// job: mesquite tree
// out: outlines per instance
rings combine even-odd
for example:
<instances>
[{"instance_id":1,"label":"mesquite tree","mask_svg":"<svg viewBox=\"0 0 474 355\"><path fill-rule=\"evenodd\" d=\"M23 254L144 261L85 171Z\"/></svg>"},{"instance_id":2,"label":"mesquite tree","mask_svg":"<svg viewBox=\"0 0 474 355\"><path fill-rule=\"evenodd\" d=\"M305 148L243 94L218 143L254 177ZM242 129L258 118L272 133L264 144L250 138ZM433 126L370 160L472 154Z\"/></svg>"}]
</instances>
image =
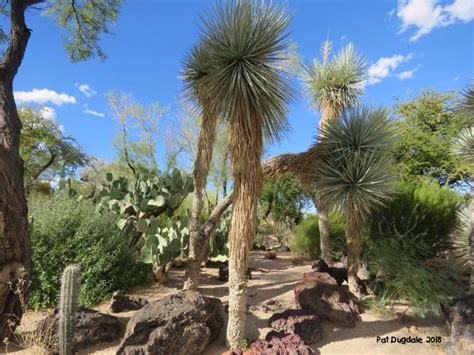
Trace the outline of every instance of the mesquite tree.
<instances>
[{"instance_id":1,"label":"mesquite tree","mask_svg":"<svg viewBox=\"0 0 474 355\"><path fill-rule=\"evenodd\" d=\"M7 320L21 320L22 312L18 296L14 293L9 283L14 282L20 268L24 268L29 275L31 268L31 263L26 201L23 180L23 162L20 156L20 133L22 127L13 95L13 81L22 63L31 33L25 21L25 13L29 8L41 6L43 0L4 0L0 6L1 14L8 18L10 32L8 36L1 30L2 38L7 46L0 64L0 265L3 277L0 281L0 339L7 337L12 333ZM44 11L69 33L66 48L73 62L84 60L96 55L104 59L105 55L99 45L100 34L108 32L108 23L116 19L122 0L55 0L47 2ZM10 272L2 272L6 269Z\"/></svg>"}]
</instances>

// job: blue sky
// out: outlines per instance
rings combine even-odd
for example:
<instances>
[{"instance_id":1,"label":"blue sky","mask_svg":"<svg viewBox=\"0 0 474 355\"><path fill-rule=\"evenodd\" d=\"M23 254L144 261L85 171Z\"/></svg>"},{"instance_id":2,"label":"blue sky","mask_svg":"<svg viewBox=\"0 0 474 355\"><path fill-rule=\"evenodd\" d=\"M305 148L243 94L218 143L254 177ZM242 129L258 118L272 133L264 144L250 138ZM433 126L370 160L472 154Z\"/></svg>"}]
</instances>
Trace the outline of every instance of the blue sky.
<instances>
[{"instance_id":1,"label":"blue sky","mask_svg":"<svg viewBox=\"0 0 474 355\"><path fill-rule=\"evenodd\" d=\"M62 31L38 10L30 10L27 15L28 25L33 31L24 61L14 84L18 104L38 104L47 107L46 112L64 127L65 133L75 137L87 153L107 161L113 160L115 152L111 142L118 129L107 107L106 92L113 90L130 92L138 102L147 103L157 101L171 109L170 118L178 113L182 84L178 77L182 60L186 52L198 38L199 16L211 8L215 1L153 0L129 0L123 7L116 25L111 28L114 35L103 36L101 44L108 57L104 63L97 59L77 64L70 63L63 47ZM290 39L297 43L300 55L308 61L320 54L321 43L328 38L333 41L335 51L350 41L369 61L369 78L364 103L392 106L395 97L409 99L425 87L441 91L465 88L474 72L474 2L470 0L410 0L406 1L372 0L312 0L287 0L286 5L293 13ZM269 148L267 155L302 151L310 145L315 135L319 114L311 111L306 98L302 94L290 108L289 120L293 130L287 138Z\"/></svg>"}]
</instances>

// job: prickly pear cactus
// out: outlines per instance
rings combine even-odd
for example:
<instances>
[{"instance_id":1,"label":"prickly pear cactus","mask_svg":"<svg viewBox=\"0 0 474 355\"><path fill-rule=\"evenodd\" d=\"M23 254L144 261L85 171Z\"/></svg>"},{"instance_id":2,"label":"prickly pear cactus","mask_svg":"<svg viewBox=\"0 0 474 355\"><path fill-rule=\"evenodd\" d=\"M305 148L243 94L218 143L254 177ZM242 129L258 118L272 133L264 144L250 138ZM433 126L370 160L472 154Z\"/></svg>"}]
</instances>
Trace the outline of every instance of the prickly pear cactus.
<instances>
[{"instance_id":1,"label":"prickly pear cactus","mask_svg":"<svg viewBox=\"0 0 474 355\"><path fill-rule=\"evenodd\" d=\"M64 269L61 282L61 287L59 311L58 347L60 355L72 355L74 328L75 314L79 302L81 275L80 268L75 265L70 265Z\"/></svg>"}]
</instances>

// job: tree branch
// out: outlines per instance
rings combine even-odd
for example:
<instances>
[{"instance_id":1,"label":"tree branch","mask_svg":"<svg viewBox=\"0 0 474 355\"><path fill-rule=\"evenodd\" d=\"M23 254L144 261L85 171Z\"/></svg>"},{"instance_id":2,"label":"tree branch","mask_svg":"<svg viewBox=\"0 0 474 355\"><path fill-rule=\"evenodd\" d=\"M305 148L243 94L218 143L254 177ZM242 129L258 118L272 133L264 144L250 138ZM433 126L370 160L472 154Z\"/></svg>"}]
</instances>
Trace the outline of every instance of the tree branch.
<instances>
[{"instance_id":1,"label":"tree branch","mask_svg":"<svg viewBox=\"0 0 474 355\"><path fill-rule=\"evenodd\" d=\"M314 180L313 175L313 170L319 157L319 153L316 145L313 145L307 150L301 153L284 154L270 158L261 163L264 181L270 178L281 176L286 173L292 173L305 186L311 187ZM207 241L209 237L222 215L233 202L233 192L231 191L214 209L206 223L200 231L201 237Z\"/></svg>"},{"instance_id":2,"label":"tree branch","mask_svg":"<svg viewBox=\"0 0 474 355\"><path fill-rule=\"evenodd\" d=\"M7 49L0 64L0 73L12 82L22 62L27 45L31 32L26 26L24 13L28 7L43 2L43 0L10 0L10 23L11 27L10 32L9 44Z\"/></svg>"}]
</instances>

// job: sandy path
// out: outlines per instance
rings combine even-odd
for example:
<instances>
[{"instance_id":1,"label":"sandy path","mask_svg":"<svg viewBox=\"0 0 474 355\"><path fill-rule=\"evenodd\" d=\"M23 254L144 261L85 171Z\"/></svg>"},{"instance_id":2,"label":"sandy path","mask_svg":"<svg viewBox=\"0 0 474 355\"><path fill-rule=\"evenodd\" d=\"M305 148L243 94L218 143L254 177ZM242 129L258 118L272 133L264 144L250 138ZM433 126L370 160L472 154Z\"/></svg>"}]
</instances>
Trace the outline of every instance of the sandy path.
<instances>
[{"instance_id":1,"label":"sandy path","mask_svg":"<svg viewBox=\"0 0 474 355\"><path fill-rule=\"evenodd\" d=\"M323 324L323 340L313 346L317 353L322 354L443 354L442 347L447 335L447 330L443 318L435 317L426 320L414 319L406 317L403 321L387 317L379 313L368 310L362 316L362 321L353 329L338 329L328 323ZM251 312L247 319L247 336L251 339L264 337L269 330L268 319L274 312L295 307L294 300L293 287L301 279L302 274L311 270L311 263L307 262L303 265L294 266L291 262L291 255L287 253L279 253L277 260L268 260L263 258L264 252L252 252L250 266L268 269L270 273L253 272L253 278L249 281L248 302L251 308ZM156 284L149 287L137 289L129 294L137 295L152 300L156 300L181 288L184 274L184 270L175 269L171 271L169 283L165 286ZM220 298L223 302L227 302L227 284L216 280L217 269L207 268L203 270L200 291L205 295ZM420 336L423 340L423 344L376 343L377 336L384 337L397 337ZM100 344L92 348L83 350L78 354L114 354L120 344L116 343ZM211 355L221 354L226 349L224 331L220 337L209 346L205 353ZM27 328L34 327L35 322L44 314L30 313L24 318ZM427 344L425 340L427 336L442 336L443 343L437 345ZM269 300L275 300L277 304L269 306L272 310L268 313L260 307L254 309ZM117 314L125 324L133 312ZM22 354L33 354L31 350L11 352L11 347L9 353ZM108 304L96 308L103 312L108 312Z\"/></svg>"}]
</instances>

